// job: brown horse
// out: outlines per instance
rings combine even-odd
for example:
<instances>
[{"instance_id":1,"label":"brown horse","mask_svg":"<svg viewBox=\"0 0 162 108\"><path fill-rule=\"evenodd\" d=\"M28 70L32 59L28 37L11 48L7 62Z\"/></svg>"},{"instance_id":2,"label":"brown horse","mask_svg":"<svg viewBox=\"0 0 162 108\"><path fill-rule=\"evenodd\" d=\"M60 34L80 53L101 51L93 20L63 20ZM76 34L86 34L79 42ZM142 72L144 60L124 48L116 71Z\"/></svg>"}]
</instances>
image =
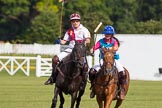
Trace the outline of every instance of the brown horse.
<instances>
[{"instance_id":1,"label":"brown horse","mask_svg":"<svg viewBox=\"0 0 162 108\"><path fill-rule=\"evenodd\" d=\"M119 107L122 103L123 99L122 101L119 97L120 89L118 73L117 69L114 64L115 60L114 59L114 52L113 48L111 49L109 49L103 48L104 56L103 64L100 69L96 76L95 81L94 89L96 94L96 99L98 103L99 107L100 108L110 108L111 104L113 100L117 100L115 107L115 108L119 108ZM125 67L126 78L127 84L125 84L125 93L126 95L129 87L130 79L130 78L128 70Z\"/></svg>"}]
</instances>

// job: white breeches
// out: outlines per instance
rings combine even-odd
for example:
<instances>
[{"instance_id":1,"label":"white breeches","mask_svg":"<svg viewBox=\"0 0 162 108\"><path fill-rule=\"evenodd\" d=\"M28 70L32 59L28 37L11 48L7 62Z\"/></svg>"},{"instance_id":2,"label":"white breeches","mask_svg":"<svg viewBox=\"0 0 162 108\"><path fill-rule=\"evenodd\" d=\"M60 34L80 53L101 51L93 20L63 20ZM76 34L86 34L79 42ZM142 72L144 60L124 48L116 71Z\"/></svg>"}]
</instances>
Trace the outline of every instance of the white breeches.
<instances>
[{"instance_id":1,"label":"white breeches","mask_svg":"<svg viewBox=\"0 0 162 108\"><path fill-rule=\"evenodd\" d=\"M66 50L62 52L57 55L60 61L65 57L72 52L72 49L69 48L67 49ZM86 58L84 58L84 63L86 63Z\"/></svg>"},{"instance_id":2,"label":"white breeches","mask_svg":"<svg viewBox=\"0 0 162 108\"><path fill-rule=\"evenodd\" d=\"M124 69L120 62L118 61L120 60L115 60L114 65L116 65L116 67L118 71L119 72L124 71ZM96 70L98 72L100 68L100 65L103 65L103 59L101 59L99 64L93 66L92 68Z\"/></svg>"},{"instance_id":3,"label":"white breeches","mask_svg":"<svg viewBox=\"0 0 162 108\"><path fill-rule=\"evenodd\" d=\"M64 49L66 50L57 55L60 61L65 57L72 52L72 49L68 48L66 49Z\"/></svg>"}]
</instances>

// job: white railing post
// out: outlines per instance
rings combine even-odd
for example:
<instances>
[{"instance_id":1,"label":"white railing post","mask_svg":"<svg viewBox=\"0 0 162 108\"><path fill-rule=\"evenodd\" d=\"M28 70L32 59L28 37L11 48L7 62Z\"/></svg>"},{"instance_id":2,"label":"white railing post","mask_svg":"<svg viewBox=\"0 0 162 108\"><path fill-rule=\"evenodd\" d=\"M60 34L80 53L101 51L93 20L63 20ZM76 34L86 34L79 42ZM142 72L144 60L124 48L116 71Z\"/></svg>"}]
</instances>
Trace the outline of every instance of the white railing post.
<instances>
[{"instance_id":1,"label":"white railing post","mask_svg":"<svg viewBox=\"0 0 162 108\"><path fill-rule=\"evenodd\" d=\"M8 58L10 59L11 64L10 67L11 65L10 69L9 75L10 73L10 75L14 75L14 58L12 57ZM6 66L7 68L7 65Z\"/></svg>"},{"instance_id":2,"label":"white railing post","mask_svg":"<svg viewBox=\"0 0 162 108\"><path fill-rule=\"evenodd\" d=\"M41 76L41 56L39 54L36 59L36 76L39 77Z\"/></svg>"}]
</instances>

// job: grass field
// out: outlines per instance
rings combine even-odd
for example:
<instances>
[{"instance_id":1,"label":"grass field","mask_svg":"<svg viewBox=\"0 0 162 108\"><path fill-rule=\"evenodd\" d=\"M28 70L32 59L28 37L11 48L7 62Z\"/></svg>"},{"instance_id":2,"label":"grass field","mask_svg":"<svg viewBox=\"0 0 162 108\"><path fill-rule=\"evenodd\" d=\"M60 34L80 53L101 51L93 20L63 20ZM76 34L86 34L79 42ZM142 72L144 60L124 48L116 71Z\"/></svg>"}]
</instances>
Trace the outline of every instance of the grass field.
<instances>
[{"instance_id":1,"label":"grass field","mask_svg":"<svg viewBox=\"0 0 162 108\"><path fill-rule=\"evenodd\" d=\"M21 72L16 73L14 76L10 76L7 72L0 72L0 108L50 108L51 102L53 95L53 90L54 86L51 85L47 86L43 85L44 81L48 78L46 77L41 77L39 78L35 77L35 73L34 72L28 77L26 76ZM162 108L162 81L137 81L131 80L130 88L127 95L126 99L123 103L121 107L122 108ZM88 82L84 96L82 98L81 104L80 108L99 108L95 99L90 99L89 96L90 92L89 88L90 84ZM69 108L70 106L70 97L69 95L65 95L65 103L64 108ZM112 105L112 108L113 108L115 101L114 101ZM59 99L58 102L59 104Z\"/></svg>"}]
</instances>

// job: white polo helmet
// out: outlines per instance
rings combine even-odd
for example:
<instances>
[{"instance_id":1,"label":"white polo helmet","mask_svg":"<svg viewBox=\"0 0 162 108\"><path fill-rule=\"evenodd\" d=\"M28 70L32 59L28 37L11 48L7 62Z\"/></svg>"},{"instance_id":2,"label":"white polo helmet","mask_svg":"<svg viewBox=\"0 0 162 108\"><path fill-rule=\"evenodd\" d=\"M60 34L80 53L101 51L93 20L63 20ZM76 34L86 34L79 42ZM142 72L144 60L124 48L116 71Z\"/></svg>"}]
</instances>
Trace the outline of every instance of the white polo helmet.
<instances>
[{"instance_id":1,"label":"white polo helmet","mask_svg":"<svg viewBox=\"0 0 162 108\"><path fill-rule=\"evenodd\" d=\"M73 19L80 20L81 19L80 15L76 13L73 13L72 15L71 13L70 20L75 20Z\"/></svg>"}]
</instances>

